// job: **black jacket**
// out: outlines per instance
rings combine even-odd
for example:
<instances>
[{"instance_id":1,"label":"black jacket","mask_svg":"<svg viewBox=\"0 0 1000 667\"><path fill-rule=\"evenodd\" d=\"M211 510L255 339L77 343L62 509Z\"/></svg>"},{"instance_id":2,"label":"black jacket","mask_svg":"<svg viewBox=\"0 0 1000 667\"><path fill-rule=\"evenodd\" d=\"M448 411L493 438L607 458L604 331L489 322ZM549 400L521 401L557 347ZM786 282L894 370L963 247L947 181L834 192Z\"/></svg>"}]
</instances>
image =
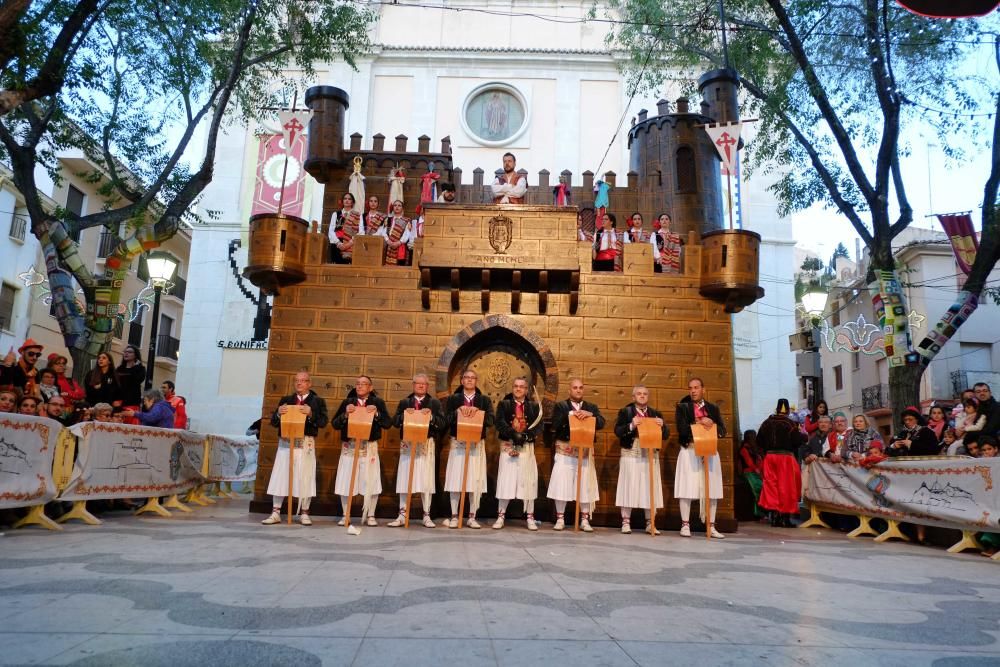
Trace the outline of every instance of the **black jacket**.
<instances>
[{"instance_id":1,"label":"black jacket","mask_svg":"<svg viewBox=\"0 0 1000 667\"><path fill-rule=\"evenodd\" d=\"M807 442L798 448L797 457L800 462L804 461L808 456L813 454L820 458L824 457L823 447L828 443L829 436L831 431L828 431L824 434L817 430L812 436L808 438ZM829 450L825 456L829 456L830 452Z\"/></svg>"},{"instance_id":2,"label":"black jacket","mask_svg":"<svg viewBox=\"0 0 1000 667\"><path fill-rule=\"evenodd\" d=\"M391 428L393 420L383 400L373 390L366 398L366 405L376 406L377 412L373 420L371 433L368 441L376 441L381 438L383 429ZM357 394L353 388L340 404L331 423L332 427L339 430L342 442L347 442L348 438L348 414L345 409L350 405L357 405Z\"/></svg>"},{"instance_id":3,"label":"black jacket","mask_svg":"<svg viewBox=\"0 0 1000 667\"><path fill-rule=\"evenodd\" d=\"M457 410L465 405L464 390L460 385L454 394L448 397L444 411L446 425L450 434L453 438L457 437ZM483 427L481 438L485 438L487 431L494 423L494 411L490 399L477 388L473 403L475 407L485 412Z\"/></svg>"},{"instance_id":4,"label":"black jacket","mask_svg":"<svg viewBox=\"0 0 1000 667\"><path fill-rule=\"evenodd\" d=\"M686 448L694 441L691 426L695 421L695 406L690 396L686 396L676 405L675 416L679 446ZM717 426L717 436L721 438L726 436L726 428L719 409L717 405L705 401L704 406L709 416Z\"/></svg>"},{"instance_id":5,"label":"black jacket","mask_svg":"<svg viewBox=\"0 0 1000 667\"><path fill-rule=\"evenodd\" d=\"M329 420L326 402L320 396L310 389L304 402L311 408L311 414L307 416L304 428L305 435L314 437L318 435L319 429L324 428ZM285 405L297 405L297 394L293 394L282 397L279 402L278 407ZM280 438L280 415L277 409L273 412L271 419L271 425L278 429Z\"/></svg>"},{"instance_id":6,"label":"black jacket","mask_svg":"<svg viewBox=\"0 0 1000 667\"><path fill-rule=\"evenodd\" d=\"M619 440L621 448L631 449L638 434L635 430L630 430L630 425L637 412L634 403L630 403L619 410L616 421L615 428L615 433ZM663 415L652 407L647 406L647 417L663 419ZM663 441L669 437L669 426L664 418L661 435Z\"/></svg>"},{"instance_id":7,"label":"black jacket","mask_svg":"<svg viewBox=\"0 0 1000 667\"><path fill-rule=\"evenodd\" d=\"M92 406L100 402L112 404L121 400L121 391L113 368L106 373L102 373L95 367L86 377L84 385L86 393L87 402Z\"/></svg>"},{"instance_id":8,"label":"black jacket","mask_svg":"<svg viewBox=\"0 0 1000 667\"><path fill-rule=\"evenodd\" d=\"M142 362L138 362L130 368L122 364L116 370L115 374L120 390L120 397L124 406L142 406L142 391L146 375L146 370Z\"/></svg>"},{"instance_id":9,"label":"black jacket","mask_svg":"<svg viewBox=\"0 0 1000 667\"><path fill-rule=\"evenodd\" d=\"M542 430L542 423L540 420L532 429L531 424L538 418L540 410L538 404L526 398L524 402L524 414L526 421L526 430L522 433L517 433L513 426L513 422L516 410L514 397L512 393L505 396L497 405L495 423L499 440L506 442L511 442L516 446L521 446L527 443L534 443L535 439Z\"/></svg>"},{"instance_id":10,"label":"black jacket","mask_svg":"<svg viewBox=\"0 0 1000 667\"><path fill-rule=\"evenodd\" d=\"M552 426L556 439L565 442L569 442L570 438L570 423L569 425L570 413L574 410L569 399L563 401L557 402L554 406L552 414ZM604 428L606 422L597 405L584 401L582 403L582 409L592 413L596 419L596 430L600 430Z\"/></svg>"},{"instance_id":11,"label":"black jacket","mask_svg":"<svg viewBox=\"0 0 1000 667\"><path fill-rule=\"evenodd\" d=\"M930 428L923 426L918 426L914 431L902 430L893 437L886 451L887 455L891 457L902 456L934 456L940 453L940 445L935 434ZM909 448L892 446L898 441L910 439L911 443Z\"/></svg>"},{"instance_id":12,"label":"black jacket","mask_svg":"<svg viewBox=\"0 0 1000 667\"><path fill-rule=\"evenodd\" d=\"M757 435L757 445L764 453L779 452L786 452L797 454L800 448L808 443L806 437L799 428L797 424L789 419L787 415L771 415L760 425Z\"/></svg>"},{"instance_id":13,"label":"black jacket","mask_svg":"<svg viewBox=\"0 0 1000 667\"><path fill-rule=\"evenodd\" d=\"M422 400L420 405L421 409L426 408L431 411L431 420L428 433L430 437L435 437L444 429L444 417L441 404L439 400L427 393ZM400 430L400 436L402 437L403 422L405 410L409 408L416 408L415 396L412 392L409 396L399 402L394 416L392 425Z\"/></svg>"}]
</instances>

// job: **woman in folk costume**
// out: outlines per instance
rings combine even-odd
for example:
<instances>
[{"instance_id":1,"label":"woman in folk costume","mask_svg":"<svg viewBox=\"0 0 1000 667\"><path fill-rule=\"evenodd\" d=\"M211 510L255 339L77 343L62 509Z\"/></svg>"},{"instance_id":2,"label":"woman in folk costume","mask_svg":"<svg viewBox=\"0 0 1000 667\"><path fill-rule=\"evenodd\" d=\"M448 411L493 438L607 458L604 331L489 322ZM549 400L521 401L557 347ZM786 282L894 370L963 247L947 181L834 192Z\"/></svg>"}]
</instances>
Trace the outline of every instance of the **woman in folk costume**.
<instances>
[{"instance_id":1,"label":"woman in folk costume","mask_svg":"<svg viewBox=\"0 0 1000 667\"><path fill-rule=\"evenodd\" d=\"M477 388L478 377L475 371L468 369L463 372L460 386L447 400L445 408L445 420L451 436L451 441L445 479L445 491L450 493L451 517L448 528L458 528L458 516L464 464L465 447L471 445L465 491L470 494L468 527L475 529L482 528L475 518L479 507L481 496L486 490L486 472L485 437L487 430L495 422L491 400ZM458 412L469 408L476 408L485 412L481 437L478 443L465 443L457 440Z\"/></svg>"},{"instance_id":2,"label":"woman in folk costume","mask_svg":"<svg viewBox=\"0 0 1000 667\"><path fill-rule=\"evenodd\" d=\"M403 202L397 199L392 205L392 213L384 219L377 233L386 240L385 261L386 265L407 265L408 245L411 241L411 221L403 215Z\"/></svg>"},{"instance_id":3,"label":"woman in folk costume","mask_svg":"<svg viewBox=\"0 0 1000 667\"><path fill-rule=\"evenodd\" d=\"M621 239L616 231L616 219L613 213L605 213L600 215L600 224L594 235L593 256L593 271L614 271L620 263L618 258L620 257L622 244Z\"/></svg>"},{"instance_id":4,"label":"woman in folk costume","mask_svg":"<svg viewBox=\"0 0 1000 667\"><path fill-rule=\"evenodd\" d=\"M630 218L629 230L624 235L624 243L649 243L652 248L653 262L654 272L658 273L662 271L660 264L661 255L660 250L663 244L662 238L655 231L651 233L643 229L643 219L641 213L635 212Z\"/></svg>"},{"instance_id":5,"label":"woman in folk costume","mask_svg":"<svg viewBox=\"0 0 1000 667\"><path fill-rule=\"evenodd\" d=\"M378 526L374 517L375 505L382 490L378 446L383 430L391 426L392 418L384 402L373 391L371 377L362 375L357 378L354 388L341 403L332 421L332 426L340 431L342 447L335 483L335 492L341 499L345 517L351 508L350 485L355 455L360 455L355 483L354 493L364 497L361 520L371 526ZM369 440L357 443L348 439L348 423L350 414L359 409L376 409ZM359 534L352 524L350 533ZM344 525L346 520L342 518L338 525Z\"/></svg>"},{"instance_id":6,"label":"woman in folk costume","mask_svg":"<svg viewBox=\"0 0 1000 667\"><path fill-rule=\"evenodd\" d=\"M796 423L789 418L789 401L783 398L778 401L775 412L762 423L757 432L757 444L765 454L763 465L763 484L759 500L760 507L771 512L771 526L792 527L791 516L798 513L802 486L801 471L796 455L800 447L806 443L806 436Z\"/></svg>"},{"instance_id":7,"label":"woman in folk costume","mask_svg":"<svg viewBox=\"0 0 1000 667\"><path fill-rule=\"evenodd\" d=\"M577 458L580 451L570 446L570 419L585 419L592 416L596 419L595 432L604 428L605 420L597 405L584 401L584 382L575 377L570 383L569 398L554 405L552 416L552 428L556 440L554 462L546 495L556 503L556 520L553 530L563 530L565 526L565 511L567 502L576 501ZM580 489L581 517L580 528L585 532L594 532L589 521L592 508L599 499L599 490L596 472L591 455L584 458Z\"/></svg>"},{"instance_id":8,"label":"woman in folk costume","mask_svg":"<svg viewBox=\"0 0 1000 667\"><path fill-rule=\"evenodd\" d=\"M399 402L392 424L400 429L400 456L397 471L396 491L399 495L400 516L387 524L390 528L405 525L406 515L406 496L408 492L421 495L423 511L423 525L428 528L436 527L430 516L431 499L436 489L435 443L434 436L442 430L444 425L444 418L440 401L427 393L430 380L426 374L421 373L413 377L413 392L408 396ZM426 441L414 443L404 441L404 418L407 408L430 413L431 417ZM410 486L409 473L411 456L414 456L412 486Z\"/></svg>"},{"instance_id":9,"label":"woman in folk costume","mask_svg":"<svg viewBox=\"0 0 1000 667\"><path fill-rule=\"evenodd\" d=\"M658 245L659 253L659 265L658 272L677 274L681 272L681 248L683 244L680 235L671 231L671 216L663 212L658 218L659 228L657 232L663 243Z\"/></svg>"},{"instance_id":10,"label":"woman in folk costume","mask_svg":"<svg viewBox=\"0 0 1000 667\"><path fill-rule=\"evenodd\" d=\"M497 405L495 422L501 449L499 456L496 495L499 503L498 517L492 528L500 530L504 527L506 512L510 500L517 499L523 500L528 530L539 530L534 517L534 502L537 497L538 481L537 464L534 451L535 440L541 431L541 405L527 401L528 381L524 376L513 381L512 392L504 397Z\"/></svg>"},{"instance_id":11,"label":"woman in folk costume","mask_svg":"<svg viewBox=\"0 0 1000 667\"><path fill-rule=\"evenodd\" d=\"M265 526L280 523L280 510L285 497L289 495L290 442L281 435L281 417L289 410L289 406L298 406L305 413L304 438L296 443L291 495L299 497L299 511L301 525L312 525L309 510L311 500L316 494L316 471L315 438L328 421L326 402L311 389L311 377L304 368L294 376L295 393L281 398L278 406L272 415L271 424L279 431L279 443L266 493L272 496L272 514L262 522Z\"/></svg>"},{"instance_id":12,"label":"woman in folk costume","mask_svg":"<svg viewBox=\"0 0 1000 667\"><path fill-rule=\"evenodd\" d=\"M648 405L649 391L644 385L638 385L632 391L633 401L619 410L615 426L615 433L621 446L616 497L616 504L621 510L622 523L621 532L625 534L631 533L630 522L633 507L644 508L647 531L652 526L654 535L660 533L655 527L655 510L664 507L659 458L659 450L644 450L638 446L638 426L641 420L654 419L661 429L661 439L666 440L669 435L669 429L661 413ZM654 456L653 474L654 478L654 508L650 509L650 490L649 468L646 456Z\"/></svg>"},{"instance_id":13,"label":"woman in folk costume","mask_svg":"<svg viewBox=\"0 0 1000 667\"><path fill-rule=\"evenodd\" d=\"M706 519L703 460L695 452L691 446L694 441L692 426L697 423L705 427L716 426L718 438L726 437L726 429L718 406L705 400L703 381L695 376L689 380L688 387L689 394L677 404L675 415L680 449L675 471L674 496L678 499L681 517L680 536L691 537L690 514L692 501L699 500L701 520L706 523L707 531L713 538L720 539L726 537L714 527L718 502L723 496L721 461L718 453L708 458L709 472L709 506Z\"/></svg>"},{"instance_id":14,"label":"woman in folk costume","mask_svg":"<svg viewBox=\"0 0 1000 667\"><path fill-rule=\"evenodd\" d=\"M385 216L380 210L380 203L379 198L375 195L370 195L367 199L367 209L362 217L362 226L371 233L375 233L381 226Z\"/></svg>"},{"instance_id":15,"label":"woman in folk costume","mask_svg":"<svg viewBox=\"0 0 1000 667\"><path fill-rule=\"evenodd\" d=\"M330 220L328 234L330 246L330 259L331 263L350 264L353 250L353 239L355 235L364 234L363 223L360 212L355 209L355 196L348 192L342 196L342 209L332 213Z\"/></svg>"}]
</instances>

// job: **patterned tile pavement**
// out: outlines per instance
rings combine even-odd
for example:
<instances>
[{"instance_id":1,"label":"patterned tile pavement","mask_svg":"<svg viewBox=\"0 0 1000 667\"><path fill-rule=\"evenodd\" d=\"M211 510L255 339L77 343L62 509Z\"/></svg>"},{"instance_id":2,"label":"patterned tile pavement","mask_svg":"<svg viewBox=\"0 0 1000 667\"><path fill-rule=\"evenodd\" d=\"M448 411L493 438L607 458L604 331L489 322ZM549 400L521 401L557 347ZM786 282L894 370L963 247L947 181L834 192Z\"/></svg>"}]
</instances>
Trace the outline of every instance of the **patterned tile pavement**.
<instances>
[{"instance_id":1,"label":"patterned tile pavement","mask_svg":"<svg viewBox=\"0 0 1000 667\"><path fill-rule=\"evenodd\" d=\"M974 554L954 556L934 548L850 540L835 532L750 526L722 542L682 538L671 532L655 538L603 529L592 535L527 531L515 520L502 531L368 528L355 538L321 517L314 526L260 526L245 497L167 519L110 514L102 527L71 525L61 534L27 528L0 536L0 665L379 665L699 665L936 665L1000 665L1000 567Z\"/></svg>"}]
</instances>

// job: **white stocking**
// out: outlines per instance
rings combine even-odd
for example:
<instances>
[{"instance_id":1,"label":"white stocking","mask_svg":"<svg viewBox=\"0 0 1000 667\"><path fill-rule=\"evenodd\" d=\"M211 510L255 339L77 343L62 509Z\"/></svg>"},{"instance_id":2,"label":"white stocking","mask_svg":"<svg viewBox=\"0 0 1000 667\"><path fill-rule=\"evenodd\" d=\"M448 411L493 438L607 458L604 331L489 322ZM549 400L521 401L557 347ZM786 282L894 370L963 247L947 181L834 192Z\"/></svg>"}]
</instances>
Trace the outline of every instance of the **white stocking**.
<instances>
[{"instance_id":1,"label":"white stocking","mask_svg":"<svg viewBox=\"0 0 1000 667\"><path fill-rule=\"evenodd\" d=\"M690 499L681 498L679 499L680 514L682 522L689 523L690 519L690 515L692 500Z\"/></svg>"}]
</instances>

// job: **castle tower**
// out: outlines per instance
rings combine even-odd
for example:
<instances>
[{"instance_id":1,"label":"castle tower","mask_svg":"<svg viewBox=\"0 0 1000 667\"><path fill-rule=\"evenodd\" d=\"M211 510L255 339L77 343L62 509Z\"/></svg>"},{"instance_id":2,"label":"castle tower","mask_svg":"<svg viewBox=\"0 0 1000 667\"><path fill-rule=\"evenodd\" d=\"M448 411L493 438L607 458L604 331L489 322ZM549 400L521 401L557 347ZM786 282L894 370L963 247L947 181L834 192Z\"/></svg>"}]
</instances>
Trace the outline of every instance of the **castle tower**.
<instances>
[{"instance_id":1,"label":"castle tower","mask_svg":"<svg viewBox=\"0 0 1000 667\"><path fill-rule=\"evenodd\" d=\"M640 121L629 129L630 169L638 174L640 186L650 193L650 204L655 216L664 211L670 214L673 222L673 230L683 235L693 231L699 234L723 228L723 211L719 160L710 138L700 126L717 120L691 111L689 100L682 96L676 102L676 111L670 114L668 101L662 100L657 104L658 115L648 118L640 114Z\"/></svg>"}]
</instances>

